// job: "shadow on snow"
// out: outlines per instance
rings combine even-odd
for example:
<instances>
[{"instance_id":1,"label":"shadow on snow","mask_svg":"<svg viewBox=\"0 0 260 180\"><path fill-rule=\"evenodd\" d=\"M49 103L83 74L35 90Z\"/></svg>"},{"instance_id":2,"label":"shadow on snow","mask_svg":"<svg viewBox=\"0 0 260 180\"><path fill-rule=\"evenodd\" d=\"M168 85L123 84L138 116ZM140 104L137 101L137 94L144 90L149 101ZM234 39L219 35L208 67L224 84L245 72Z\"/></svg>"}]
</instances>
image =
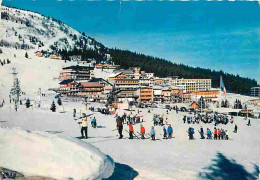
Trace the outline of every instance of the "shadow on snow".
<instances>
[{"instance_id":1,"label":"shadow on snow","mask_svg":"<svg viewBox=\"0 0 260 180\"><path fill-rule=\"evenodd\" d=\"M115 168L113 173L112 176L106 179L102 179L105 180L132 180L136 177L138 176L138 172L136 171L131 167L125 164L115 163Z\"/></svg>"},{"instance_id":2,"label":"shadow on snow","mask_svg":"<svg viewBox=\"0 0 260 180\"><path fill-rule=\"evenodd\" d=\"M213 163L207 167L203 168L205 171L199 173L199 175L198 175L200 179L221 180L254 180L258 178L259 172L259 166L258 166L254 164L255 172L253 173L248 172L243 166L239 164L233 159L229 159L223 155L224 154L218 152L215 159L212 159Z\"/></svg>"}]
</instances>

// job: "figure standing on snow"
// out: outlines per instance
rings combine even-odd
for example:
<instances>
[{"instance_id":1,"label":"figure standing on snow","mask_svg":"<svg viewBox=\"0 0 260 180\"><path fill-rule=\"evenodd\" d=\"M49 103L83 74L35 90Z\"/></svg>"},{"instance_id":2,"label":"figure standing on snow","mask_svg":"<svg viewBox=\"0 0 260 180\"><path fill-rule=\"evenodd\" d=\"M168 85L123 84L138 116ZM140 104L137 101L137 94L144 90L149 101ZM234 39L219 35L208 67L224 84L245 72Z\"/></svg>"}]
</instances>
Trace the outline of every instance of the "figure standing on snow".
<instances>
[{"instance_id":1,"label":"figure standing on snow","mask_svg":"<svg viewBox=\"0 0 260 180\"><path fill-rule=\"evenodd\" d=\"M215 126L214 131L214 140L217 140L217 136L218 132Z\"/></svg>"},{"instance_id":2,"label":"figure standing on snow","mask_svg":"<svg viewBox=\"0 0 260 180\"><path fill-rule=\"evenodd\" d=\"M189 127L188 132L189 140L193 140L194 138L193 134L195 133L193 128L191 127Z\"/></svg>"},{"instance_id":3,"label":"figure standing on snow","mask_svg":"<svg viewBox=\"0 0 260 180\"><path fill-rule=\"evenodd\" d=\"M86 138L87 140L88 136L88 132L87 134L88 127L88 124L86 115L87 114L83 113L82 122L81 123L82 127L81 128L81 132L82 138ZM85 137L84 135L85 133Z\"/></svg>"},{"instance_id":4,"label":"figure standing on snow","mask_svg":"<svg viewBox=\"0 0 260 180\"><path fill-rule=\"evenodd\" d=\"M247 125L250 126L251 126L251 123L249 118L248 121Z\"/></svg>"},{"instance_id":5,"label":"figure standing on snow","mask_svg":"<svg viewBox=\"0 0 260 180\"><path fill-rule=\"evenodd\" d=\"M142 124L140 125L141 139L144 139L145 129Z\"/></svg>"},{"instance_id":6,"label":"figure standing on snow","mask_svg":"<svg viewBox=\"0 0 260 180\"><path fill-rule=\"evenodd\" d=\"M162 138L167 139L167 131L164 125L163 127L163 131L164 137Z\"/></svg>"},{"instance_id":7,"label":"figure standing on snow","mask_svg":"<svg viewBox=\"0 0 260 180\"><path fill-rule=\"evenodd\" d=\"M209 128L207 128L207 139L211 139L212 138L212 134Z\"/></svg>"},{"instance_id":8,"label":"figure standing on snow","mask_svg":"<svg viewBox=\"0 0 260 180\"><path fill-rule=\"evenodd\" d=\"M199 132L201 136L201 139L205 139L204 135L204 131L202 127L201 127Z\"/></svg>"},{"instance_id":9,"label":"figure standing on snow","mask_svg":"<svg viewBox=\"0 0 260 180\"><path fill-rule=\"evenodd\" d=\"M133 139L133 135L134 131L133 126L130 122L128 122L129 130L129 139Z\"/></svg>"},{"instance_id":10,"label":"figure standing on snow","mask_svg":"<svg viewBox=\"0 0 260 180\"><path fill-rule=\"evenodd\" d=\"M172 129L171 125L170 123L167 129L168 133L168 138L171 139L172 138L173 128Z\"/></svg>"},{"instance_id":11,"label":"figure standing on snow","mask_svg":"<svg viewBox=\"0 0 260 180\"><path fill-rule=\"evenodd\" d=\"M122 118L118 117L117 120L117 127L119 135L120 136L119 139L122 139L123 137L122 133L123 129L123 122Z\"/></svg>"},{"instance_id":12,"label":"figure standing on snow","mask_svg":"<svg viewBox=\"0 0 260 180\"><path fill-rule=\"evenodd\" d=\"M235 123L234 132L235 133L237 133L238 128L236 124Z\"/></svg>"},{"instance_id":13,"label":"figure standing on snow","mask_svg":"<svg viewBox=\"0 0 260 180\"><path fill-rule=\"evenodd\" d=\"M73 109L73 117L75 121L76 115L76 109Z\"/></svg>"},{"instance_id":14,"label":"figure standing on snow","mask_svg":"<svg viewBox=\"0 0 260 180\"><path fill-rule=\"evenodd\" d=\"M153 125L150 132L152 140L155 140L155 133L156 135L155 130Z\"/></svg>"},{"instance_id":15,"label":"figure standing on snow","mask_svg":"<svg viewBox=\"0 0 260 180\"><path fill-rule=\"evenodd\" d=\"M96 128L97 124L96 122L96 118L94 117L91 121L92 127L95 128Z\"/></svg>"},{"instance_id":16,"label":"figure standing on snow","mask_svg":"<svg viewBox=\"0 0 260 180\"><path fill-rule=\"evenodd\" d=\"M227 130L225 130L225 139L228 140L229 138Z\"/></svg>"}]
</instances>

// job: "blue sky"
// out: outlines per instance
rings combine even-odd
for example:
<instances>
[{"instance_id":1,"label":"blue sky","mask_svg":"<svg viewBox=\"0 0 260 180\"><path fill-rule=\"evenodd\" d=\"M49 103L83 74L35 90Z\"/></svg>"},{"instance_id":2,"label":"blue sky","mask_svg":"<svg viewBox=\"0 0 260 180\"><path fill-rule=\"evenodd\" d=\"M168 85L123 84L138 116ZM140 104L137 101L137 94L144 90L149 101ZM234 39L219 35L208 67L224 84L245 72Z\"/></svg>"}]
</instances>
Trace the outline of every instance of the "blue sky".
<instances>
[{"instance_id":1,"label":"blue sky","mask_svg":"<svg viewBox=\"0 0 260 180\"><path fill-rule=\"evenodd\" d=\"M76 29L83 32L101 42L108 47L117 47L167 59L177 63L181 63L196 67L196 66L218 70L222 70L245 77L255 78L260 83L260 7L257 2L167 2L149 1L151 2L100 1L96 2L83 0L76 0L72 1L64 0L60 1L52 0L3 0L3 4L38 12L44 15L53 17L62 21Z\"/></svg>"}]
</instances>

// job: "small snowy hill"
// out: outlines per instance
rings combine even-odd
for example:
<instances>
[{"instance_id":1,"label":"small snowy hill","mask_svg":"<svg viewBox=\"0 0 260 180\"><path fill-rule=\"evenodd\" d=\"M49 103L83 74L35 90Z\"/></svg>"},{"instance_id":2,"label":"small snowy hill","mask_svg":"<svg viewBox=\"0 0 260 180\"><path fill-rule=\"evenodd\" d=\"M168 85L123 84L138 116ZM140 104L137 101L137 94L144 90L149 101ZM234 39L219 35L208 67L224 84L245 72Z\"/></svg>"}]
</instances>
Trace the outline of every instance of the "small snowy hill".
<instances>
[{"instance_id":1,"label":"small snowy hill","mask_svg":"<svg viewBox=\"0 0 260 180\"><path fill-rule=\"evenodd\" d=\"M57 52L61 50L71 50L75 48L78 49L94 50L98 51L101 44L95 41L93 38L83 35L62 22L58 20L48 17L43 16L37 13L22 10L8 7L2 6L1 14L0 33L1 40L0 44L9 47L14 47L20 49L31 49L48 51L53 53Z\"/></svg>"},{"instance_id":2,"label":"small snowy hill","mask_svg":"<svg viewBox=\"0 0 260 180\"><path fill-rule=\"evenodd\" d=\"M104 154L97 148L88 143L83 142L74 138L42 132L32 132L23 130L19 128L15 128L11 129L7 128L0 128L0 162L1 166L21 173L27 176L43 176L58 179L96 179L107 178L112 175L114 168L114 163L112 159Z\"/></svg>"}]
</instances>

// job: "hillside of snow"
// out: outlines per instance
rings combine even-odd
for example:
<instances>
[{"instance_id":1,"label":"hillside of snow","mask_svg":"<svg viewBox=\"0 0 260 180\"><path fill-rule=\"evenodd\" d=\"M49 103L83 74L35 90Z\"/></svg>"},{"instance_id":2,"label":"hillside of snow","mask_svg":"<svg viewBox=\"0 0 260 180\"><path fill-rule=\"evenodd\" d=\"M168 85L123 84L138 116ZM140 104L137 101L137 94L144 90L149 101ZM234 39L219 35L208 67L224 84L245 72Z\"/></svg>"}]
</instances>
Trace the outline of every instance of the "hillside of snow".
<instances>
[{"instance_id":1,"label":"hillside of snow","mask_svg":"<svg viewBox=\"0 0 260 180\"><path fill-rule=\"evenodd\" d=\"M18 50L11 48L2 48L3 52L0 56L1 61L9 59L12 62L9 64L5 64L4 66L0 66L0 96L3 100L3 98L8 98L12 87L14 78L12 74L12 68L16 68L17 76L20 81L21 90L27 94L29 94L32 96L36 95L37 91L41 88L43 92L48 90L50 88L55 88L59 87L59 74L62 70L63 66L69 65L69 63L65 63L65 61L49 59L49 58L38 57L34 55L33 51ZM25 58L25 53L28 52L29 58Z\"/></svg>"},{"instance_id":2,"label":"hillside of snow","mask_svg":"<svg viewBox=\"0 0 260 180\"><path fill-rule=\"evenodd\" d=\"M75 48L77 49L96 50L98 51L100 47L100 44L96 42L93 38L83 35L62 22L58 20L48 17L43 16L37 13L22 10L8 7L2 6L1 17L0 30L0 44L5 46L12 47L20 49L32 49L42 51L40 50L48 51L56 53L60 50L71 50Z\"/></svg>"},{"instance_id":3,"label":"hillside of snow","mask_svg":"<svg viewBox=\"0 0 260 180\"><path fill-rule=\"evenodd\" d=\"M17 171L27 176L40 176L58 179L67 179L71 178L76 179L90 179L94 180L103 178L107 178L112 175L114 168L114 163L112 159L104 154L97 148L88 143L83 142L74 138L42 132L37 132L26 131L19 128L15 128L11 129L7 128L0 128L0 166Z\"/></svg>"}]
</instances>

